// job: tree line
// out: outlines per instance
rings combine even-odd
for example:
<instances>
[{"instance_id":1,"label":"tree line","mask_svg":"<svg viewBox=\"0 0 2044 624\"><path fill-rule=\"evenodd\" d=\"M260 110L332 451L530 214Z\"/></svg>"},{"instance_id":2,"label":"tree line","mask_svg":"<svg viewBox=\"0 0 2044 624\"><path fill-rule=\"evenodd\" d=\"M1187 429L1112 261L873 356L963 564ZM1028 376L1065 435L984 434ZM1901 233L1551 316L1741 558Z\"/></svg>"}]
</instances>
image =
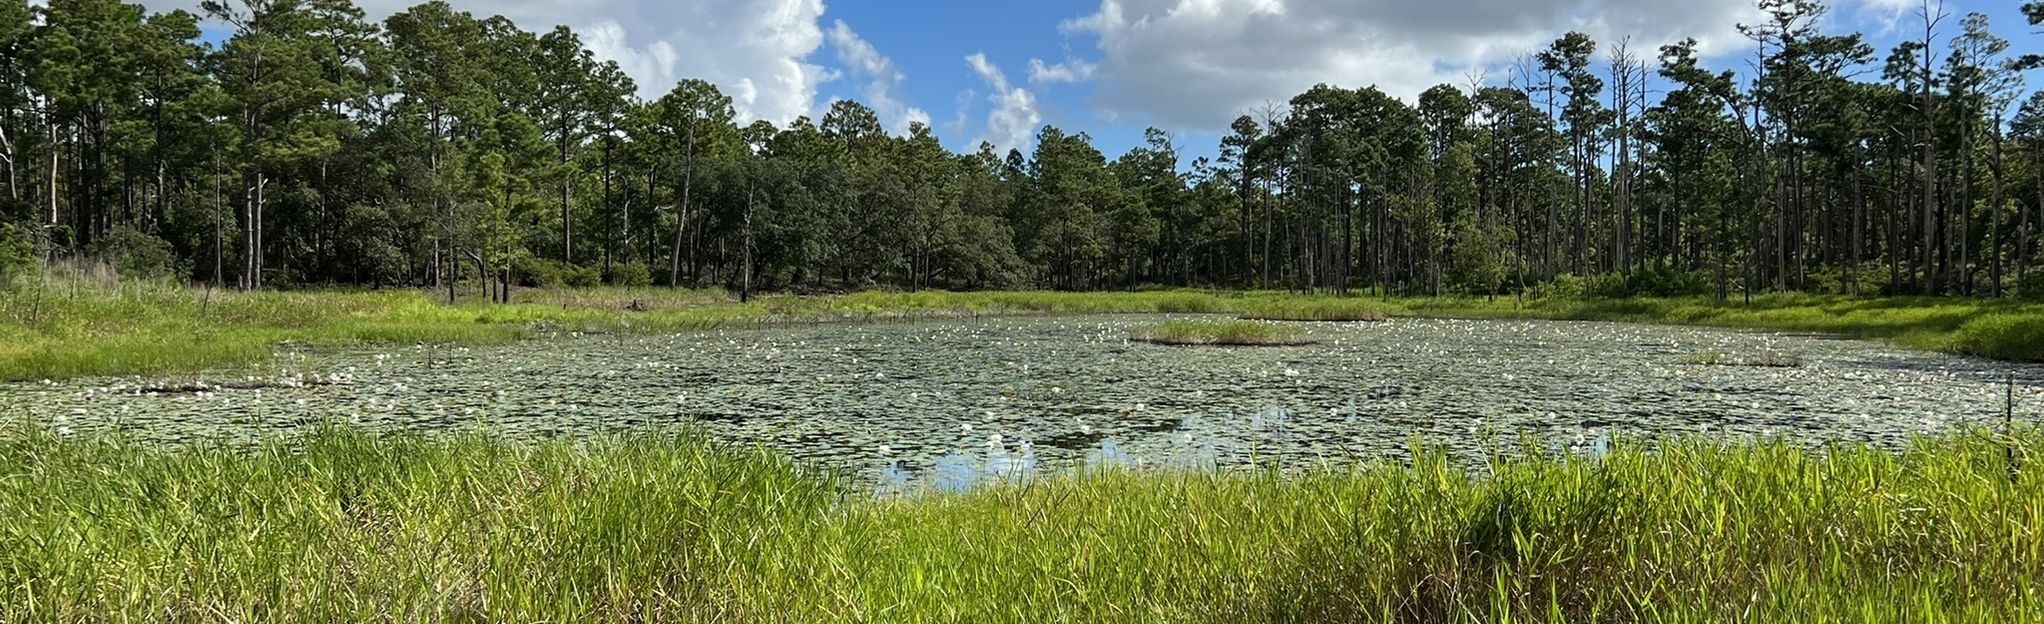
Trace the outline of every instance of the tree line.
<instances>
[{"instance_id":1,"label":"tree line","mask_svg":"<svg viewBox=\"0 0 2044 624\"><path fill-rule=\"evenodd\" d=\"M616 63L598 60L568 27L534 34L502 17L480 18L435 0L371 23L349 0L206 0L200 12L153 12L114 0L0 1L0 259L94 258L130 273L245 288L333 285L429 288L505 300L517 285L655 284L761 290L1222 287L1480 296L1544 289L1615 294L1746 294L1769 291L1997 296L2044 291L2032 273L2044 214L2044 95L2022 96L2022 75L2044 63L2014 54L1979 13L1957 18L1926 1L1908 39L1881 57L1860 34L1822 32L1827 7L1818 0L1757 0L1765 19L1739 28L1753 44L1743 72L1707 70L1694 39L1646 51L1572 32L1501 70L1502 78L1433 87L1409 103L1377 89L1324 85L1236 118L1214 158L1185 160L1171 133L1151 128L1144 144L1110 160L1087 135L1044 126L1027 154L988 145L954 154L922 123L893 136L866 105L837 100L820 120L740 124L731 99L705 80L686 80L649 102ZM201 19L232 29L219 44L201 41ZM2044 21L2044 5L2025 5L2032 26Z\"/></svg>"}]
</instances>

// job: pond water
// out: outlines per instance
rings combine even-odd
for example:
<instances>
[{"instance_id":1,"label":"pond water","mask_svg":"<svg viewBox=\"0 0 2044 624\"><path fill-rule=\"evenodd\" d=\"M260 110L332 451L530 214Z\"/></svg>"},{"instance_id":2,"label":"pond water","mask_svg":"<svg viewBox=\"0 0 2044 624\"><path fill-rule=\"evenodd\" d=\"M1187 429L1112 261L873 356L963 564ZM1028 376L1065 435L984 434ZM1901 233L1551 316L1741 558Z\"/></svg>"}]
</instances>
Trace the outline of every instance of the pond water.
<instances>
[{"instance_id":1,"label":"pond water","mask_svg":"<svg viewBox=\"0 0 2044 624\"><path fill-rule=\"evenodd\" d=\"M950 489L991 477L1025 475L1091 464L1294 467L1407 457L1415 438L1473 457L1498 441L1529 440L1592 453L1612 436L1725 435L1903 445L1912 434L2000 422L2007 380L2014 377L2019 411L2044 397L2044 368L1924 353L1824 336L1606 323L1475 320L1399 320L1382 324L1297 324L1320 345L1276 348L1183 348L1130 343L1130 331L1174 316L1087 316L981 319L723 331L668 336L566 335L489 348L422 347L289 353L245 389L158 392L161 380L103 379L0 386L0 413L76 432L117 429L146 440L254 439L333 420L386 429L441 431L485 428L522 436L585 435L609 431L696 425L725 441L762 445L795 457L847 469L884 489L922 483ZM1796 368L1696 364L1707 353L1801 360Z\"/></svg>"}]
</instances>

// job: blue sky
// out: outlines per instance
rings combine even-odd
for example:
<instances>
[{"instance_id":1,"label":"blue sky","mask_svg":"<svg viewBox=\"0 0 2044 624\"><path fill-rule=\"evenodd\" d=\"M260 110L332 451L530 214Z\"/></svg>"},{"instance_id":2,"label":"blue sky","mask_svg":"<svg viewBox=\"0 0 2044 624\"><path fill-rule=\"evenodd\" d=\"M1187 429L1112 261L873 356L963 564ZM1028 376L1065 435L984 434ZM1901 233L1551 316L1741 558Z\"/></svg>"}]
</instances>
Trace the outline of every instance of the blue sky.
<instances>
[{"instance_id":1,"label":"blue sky","mask_svg":"<svg viewBox=\"0 0 2044 624\"><path fill-rule=\"evenodd\" d=\"M854 98L875 106L892 130L926 119L952 149L971 150L982 140L1023 149L1041 124L1090 133L1110 158L1142 142L1144 128L1154 125L1173 131L1187 158L1211 154L1229 118L1268 102L1280 102L1317 82L1353 87L1372 83L1404 98L1437 83L1503 82L1510 61L1569 30L1584 30L1608 45L1627 35L1642 55L1682 36L1699 37L1713 65L1738 68L1750 50L1733 27L1756 18L1751 0L1050 0L999 2L932 0L451 0L457 7L479 14L505 14L532 31L570 24L600 56L618 61L642 84L642 95L653 98L683 77L705 77L733 95L743 116L781 121L826 110L834 98ZM1833 0L1827 31L1864 31L1881 57L1902 37L1916 36L1922 0ZM2017 53L2044 52L2044 38L2025 26L2015 0L1947 0L1941 41L1957 34L1963 14L1984 11ZM407 0L358 0L376 20L411 3ZM196 0L147 0L151 8L190 7Z\"/></svg>"}]
</instances>

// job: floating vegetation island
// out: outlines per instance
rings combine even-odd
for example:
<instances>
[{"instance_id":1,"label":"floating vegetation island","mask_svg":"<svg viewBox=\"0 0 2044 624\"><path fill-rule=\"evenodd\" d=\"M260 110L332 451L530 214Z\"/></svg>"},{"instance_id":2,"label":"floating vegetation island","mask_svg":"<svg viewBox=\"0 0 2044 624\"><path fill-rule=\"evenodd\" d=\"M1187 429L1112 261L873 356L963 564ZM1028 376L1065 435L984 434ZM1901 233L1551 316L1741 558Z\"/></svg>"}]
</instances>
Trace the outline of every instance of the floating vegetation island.
<instances>
[{"instance_id":1,"label":"floating vegetation island","mask_svg":"<svg viewBox=\"0 0 2044 624\"><path fill-rule=\"evenodd\" d=\"M1132 341L1172 346L1302 346L1319 342L1306 336L1299 329L1261 322L1239 320L1235 321L1171 321L1155 326L1135 330L1131 335Z\"/></svg>"}]
</instances>

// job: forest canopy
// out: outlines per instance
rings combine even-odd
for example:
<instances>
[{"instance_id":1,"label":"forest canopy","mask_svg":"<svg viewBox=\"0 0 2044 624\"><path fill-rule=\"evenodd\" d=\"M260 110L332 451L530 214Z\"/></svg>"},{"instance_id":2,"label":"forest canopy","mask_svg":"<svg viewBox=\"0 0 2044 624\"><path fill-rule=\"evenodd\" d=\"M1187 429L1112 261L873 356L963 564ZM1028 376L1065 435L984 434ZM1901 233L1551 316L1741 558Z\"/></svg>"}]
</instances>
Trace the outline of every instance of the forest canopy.
<instances>
[{"instance_id":1,"label":"forest canopy","mask_svg":"<svg viewBox=\"0 0 2044 624\"><path fill-rule=\"evenodd\" d=\"M0 1L0 278L58 258L100 262L128 275L251 288L338 285L480 290L502 299L513 286L666 285L779 290L1212 287L1482 295L1528 290L1620 296L1788 291L1995 296L2044 292L2030 274L2044 212L2044 95L2023 96L2022 76L2040 62L2011 54L1983 16L1924 11L1917 37L1882 53L1857 34L1822 31L1827 7L1816 0L1758 0L1763 19L1739 28L1753 43L1742 73L1706 69L1693 40L1649 50L1569 32L1478 85L1438 85L1409 102L1372 87L1322 85L1234 120L1214 159L1185 160L1170 131L1150 129L1145 144L1112 158L1081 133L1043 126L1029 151L953 153L922 123L890 135L868 105L837 100L820 119L742 123L729 97L705 80L686 80L650 101L616 63L601 60L566 26L542 32L428 1L375 23L348 0L206 0L199 12L153 12L114 0ZM217 44L199 36L202 21L227 29Z\"/></svg>"}]
</instances>

